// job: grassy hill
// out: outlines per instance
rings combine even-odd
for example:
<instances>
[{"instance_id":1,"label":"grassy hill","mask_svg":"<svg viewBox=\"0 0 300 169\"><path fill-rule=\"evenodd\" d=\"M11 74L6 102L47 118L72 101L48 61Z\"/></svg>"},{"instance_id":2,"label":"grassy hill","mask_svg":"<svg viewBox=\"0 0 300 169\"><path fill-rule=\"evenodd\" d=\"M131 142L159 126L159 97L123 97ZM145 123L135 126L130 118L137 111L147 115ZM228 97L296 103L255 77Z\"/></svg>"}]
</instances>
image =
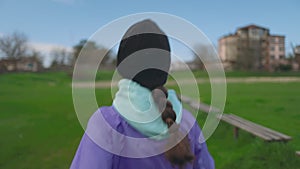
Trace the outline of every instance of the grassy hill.
<instances>
[{"instance_id":1,"label":"grassy hill","mask_svg":"<svg viewBox=\"0 0 300 169\"><path fill-rule=\"evenodd\" d=\"M6 169L23 168L42 168L46 169L61 168L68 168L81 138L83 131L78 121L72 104L71 79L66 73L46 73L42 74L22 73L0 75L0 133L2 137L0 140L0 168ZM300 167L300 158L295 156L295 149L300 150L300 115L298 103L300 102L300 83L286 83L282 84L274 83L263 83L243 84L236 83L232 84L228 84L228 89L227 102L225 112L237 114L245 118L292 136L293 140L288 143L266 143L242 131L238 140L233 139L233 130L232 126L221 122L213 136L207 142L209 149L215 160L217 168L263 169L267 168L278 169L295 169ZM101 101L100 105L110 105L112 101L110 92L110 89L96 89L97 98L107 98ZM203 101L209 103L210 95L210 84L201 84L199 87ZM205 118L205 114L199 113L198 120L201 126ZM106 72L105 80L109 79L110 72Z\"/></svg>"}]
</instances>

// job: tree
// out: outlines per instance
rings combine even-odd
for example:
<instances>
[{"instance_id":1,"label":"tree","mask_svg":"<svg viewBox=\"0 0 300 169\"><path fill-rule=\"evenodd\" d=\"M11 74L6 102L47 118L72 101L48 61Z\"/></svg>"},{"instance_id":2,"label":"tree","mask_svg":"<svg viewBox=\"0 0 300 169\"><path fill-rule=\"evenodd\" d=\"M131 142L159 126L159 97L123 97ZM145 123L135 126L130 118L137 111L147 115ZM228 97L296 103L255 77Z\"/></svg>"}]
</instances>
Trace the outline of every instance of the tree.
<instances>
[{"instance_id":1,"label":"tree","mask_svg":"<svg viewBox=\"0 0 300 169\"><path fill-rule=\"evenodd\" d=\"M28 50L27 42L27 38L25 35L25 34L19 32L15 32L10 35L5 35L1 37L0 38L0 50L4 55L4 57L17 59L26 55Z\"/></svg>"},{"instance_id":2,"label":"tree","mask_svg":"<svg viewBox=\"0 0 300 169\"><path fill-rule=\"evenodd\" d=\"M102 46L97 45L97 43L93 41L89 41L85 39L82 39L78 44L73 47L73 56L74 62L73 62L74 64L76 60L80 54L80 52L84 52L85 53L81 53L84 55L86 63L87 62L93 62L99 59L98 57L103 57L101 61L101 64L104 65L108 64L109 62L113 62L113 55L112 51ZM81 63L83 63L82 61Z\"/></svg>"},{"instance_id":3,"label":"tree","mask_svg":"<svg viewBox=\"0 0 300 169\"><path fill-rule=\"evenodd\" d=\"M78 57L80 53L80 52L84 46L87 42L87 41L88 40L84 39L82 40L77 44L73 47L73 55L75 61Z\"/></svg>"},{"instance_id":4,"label":"tree","mask_svg":"<svg viewBox=\"0 0 300 169\"><path fill-rule=\"evenodd\" d=\"M217 57L213 47L209 44L200 44L200 43L195 46L194 56L194 60L193 61L196 66L196 68L201 70L204 69L205 64L209 64L215 62L216 57Z\"/></svg>"},{"instance_id":5,"label":"tree","mask_svg":"<svg viewBox=\"0 0 300 169\"><path fill-rule=\"evenodd\" d=\"M30 53L29 57L33 58L37 61L40 62L38 63L42 65L43 57L41 53L33 49L32 48L31 55Z\"/></svg>"},{"instance_id":6,"label":"tree","mask_svg":"<svg viewBox=\"0 0 300 169\"><path fill-rule=\"evenodd\" d=\"M67 65L71 63L70 59L71 57L71 53L69 52L64 48L56 48L51 51L50 56L51 56L53 61L52 62L51 68L52 66L56 66Z\"/></svg>"}]
</instances>

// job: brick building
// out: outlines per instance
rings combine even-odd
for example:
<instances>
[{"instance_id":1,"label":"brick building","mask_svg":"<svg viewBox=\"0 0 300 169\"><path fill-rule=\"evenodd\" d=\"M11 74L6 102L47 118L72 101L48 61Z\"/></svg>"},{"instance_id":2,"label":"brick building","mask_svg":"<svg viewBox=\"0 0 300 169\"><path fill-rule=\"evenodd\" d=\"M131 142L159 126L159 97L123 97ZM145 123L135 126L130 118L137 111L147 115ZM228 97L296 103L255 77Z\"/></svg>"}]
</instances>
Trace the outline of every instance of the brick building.
<instances>
[{"instance_id":1,"label":"brick building","mask_svg":"<svg viewBox=\"0 0 300 169\"><path fill-rule=\"evenodd\" d=\"M275 69L280 64L284 62L285 54L285 37L278 35L271 35L269 29L255 25L249 25L244 27L238 28L236 32L233 34L226 35L219 39L218 50L219 55L224 65L225 69L234 69L257 70L267 70L271 71Z\"/></svg>"},{"instance_id":2,"label":"brick building","mask_svg":"<svg viewBox=\"0 0 300 169\"><path fill-rule=\"evenodd\" d=\"M295 60L298 67L297 68L299 71L300 69L300 45L299 45L294 48Z\"/></svg>"}]
</instances>

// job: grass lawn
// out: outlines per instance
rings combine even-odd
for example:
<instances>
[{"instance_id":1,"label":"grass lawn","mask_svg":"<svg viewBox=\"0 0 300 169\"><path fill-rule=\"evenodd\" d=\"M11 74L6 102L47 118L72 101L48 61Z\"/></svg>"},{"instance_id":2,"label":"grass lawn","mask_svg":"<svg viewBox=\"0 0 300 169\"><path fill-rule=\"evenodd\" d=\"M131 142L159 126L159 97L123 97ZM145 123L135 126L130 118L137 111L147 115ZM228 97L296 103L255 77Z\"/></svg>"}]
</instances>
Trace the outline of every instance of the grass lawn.
<instances>
[{"instance_id":1,"label":"grass lawn","mask_svg":"<svg viewBox=\"0 0 300 169\"><path fill-rule=\"evenodd\" d=\"M0 169L42 168L46 169L61 168L68 168L81 138L83 131L77 119L72 102L72 96L70 84L71 80L69 76L64 73L52 73L36 74L30 73L20 74L10 74L0 75L0 133L2 137L0 140ZM268 168L280 169L284 168L293 169L299 168L300 164L300 158L295 156L295 150L300 150L300 113L298 104L300 101L300 83L263 83L247 84L233 83L228 85L228 94L225 112L237 114L245 118L287 134L293 137L292 141L286 144L280 143L265 143L245 132L240 132L240 137L237 141L233 137L233 130L232 126L221 122L215 133L207 142L209 149L215 160L217 168L263 169ZM101 100L101 105L110 105L112 101L110 93L110 89L96 89L97 99L106 98ZM201 84L199 87L203 101L209 103L210 95L210 84ZM201 112L198 117L201 126L205 117ZM103 79L109 79L109 72L105 72L107 76Z\"/></svg>"},{"instance_id":2,"label":"grass lawn","mask_svg":"<svg viewBox=\"0 0 300 169\"><path fill-rule=\"evenodd\" d=\"M295 150L300 150L300 112L298 103L300 102L300 83L229 83L227 87L227 98L226 102L225 113L232 113L247 119L291 136L293 139L288 143L267 143L258 138L254 137L248 133L241 130L238 141L233 138L233 127L226 123L221 122L216 131L208 141L208 146L216 161L217 168L290 168L299 168L300 164L300 158L295 156ZM202 102L210 103L210 84L201 84L199 87ZM198 122L203 126L206 115L203 113L198 113Z\"/></svg>"},{"instance_id":3,"label":"grass lawn","mask_svg":"<svg viewBox=\"0 0 300 169\"><path fill-rule=\"evenodd\" d=\"M0 82L1 86L0 95L0 132L2 137L0 141L0 147L1 151L0 158L0 168L4 169L27 168L68 168L72 156L80 140L80 136L83 132L74 113L71 97L70 78L63 73L57 73L35 74L28 73L24 74L9 74L0 76Z\"/></svg>"},{"instance_id":4,"label":"grass lawn","mask_svg":"<svg viewBox=\"0 0 300 169\"><path fill-rule=\"evenodd\" d=\"M269 72L254 72L236 71L228 71L230 72L226 72L226 77L300 77L300 72L275 72L277 73ZM113 71L107 70L100 70L102 71L98 71L96 75L96 81L100 81L111 80L114 73ZM193 71L194 76L197 78L208 78L208 76L207 72L203 70L204 71ZM187 77L187 71L177 71L173 73L175 74L177 78L182 78ZM168 79L172 79L171 77Z\"/></svg>"}]
</instances>

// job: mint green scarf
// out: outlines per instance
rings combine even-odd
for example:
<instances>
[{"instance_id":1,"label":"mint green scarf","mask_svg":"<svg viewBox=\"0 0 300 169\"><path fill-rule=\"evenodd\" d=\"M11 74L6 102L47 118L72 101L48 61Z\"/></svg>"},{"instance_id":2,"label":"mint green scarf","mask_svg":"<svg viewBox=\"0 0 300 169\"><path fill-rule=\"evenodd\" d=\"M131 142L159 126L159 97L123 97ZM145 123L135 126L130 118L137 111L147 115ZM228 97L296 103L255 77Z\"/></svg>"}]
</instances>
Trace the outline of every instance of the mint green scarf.
<instances>
[{"instance_id":1,"label":"mint green scarf","mask_svg":"<svg viewBox=\"0 0 300 169\"><path fill-rule=\"evenodd\" d=\"M113 106L118 112L131 126L144 135L152 138L158 140L165 138L167 135L168 127L163 121L161 117L161 113L159 112L157 107L152 97L151 91L135 82L127 79L120 80L118 85L119 89L115 96L115 98L113 101ZM172 104L177 117L176 119L176 123L179 124L181 120L182 116L182 104L178 99L176 94L174 90L168 90L168 99Z\"/></svg>"}]
</instances>

